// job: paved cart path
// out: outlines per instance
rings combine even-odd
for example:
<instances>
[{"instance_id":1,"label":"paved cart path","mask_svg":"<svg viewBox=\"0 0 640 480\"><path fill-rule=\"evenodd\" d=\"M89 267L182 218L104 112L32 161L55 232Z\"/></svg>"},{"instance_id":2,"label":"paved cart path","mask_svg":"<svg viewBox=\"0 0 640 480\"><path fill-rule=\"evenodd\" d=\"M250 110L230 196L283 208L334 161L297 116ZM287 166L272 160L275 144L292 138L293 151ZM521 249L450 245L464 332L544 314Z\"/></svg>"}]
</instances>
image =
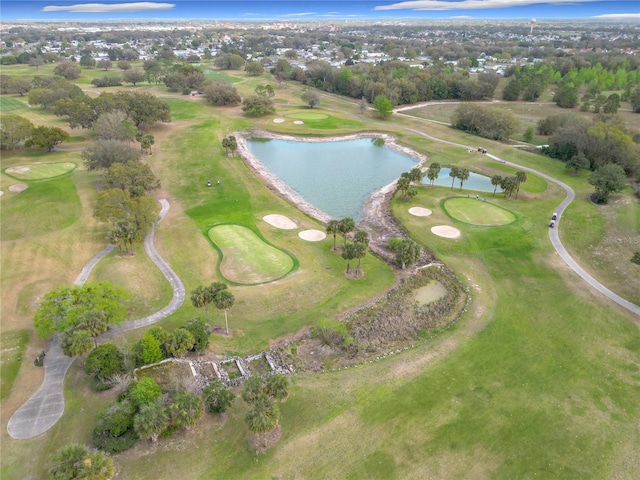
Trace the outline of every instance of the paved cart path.
<instances>
[{"instance_id":1,"label":"paved cart path","mask_svg":"<svg viewBox=\"0 0 640 480\"><path fill-rule=\"evenodd\" d=\"M60 345L60 339L57 334L53 339L44 359L45 376L40 388L16 411L9 421L7 429L9 434L15 439L28 439L39 435L45 432L54 425L63 415L65 406L63 392L63 382L67 371L75 359L65 356L62 352ZM181 281L172 269L156 251L154 245L155 224L144 239L145 251L171 284L173 291L173 296L169 304L160 310L144 318L124 322L121 326L112 329L98 338L103 339L109 338L117 334L152 324L172 314L181 306L185 298L185 289ZM92 258L85 266L74 283L76 285L83 285L95 265L113 250L114 246L109 246ZM158 219L162 220L171 207L166 199L160 199L162 207Z\"/></svg>"}]
</instances>

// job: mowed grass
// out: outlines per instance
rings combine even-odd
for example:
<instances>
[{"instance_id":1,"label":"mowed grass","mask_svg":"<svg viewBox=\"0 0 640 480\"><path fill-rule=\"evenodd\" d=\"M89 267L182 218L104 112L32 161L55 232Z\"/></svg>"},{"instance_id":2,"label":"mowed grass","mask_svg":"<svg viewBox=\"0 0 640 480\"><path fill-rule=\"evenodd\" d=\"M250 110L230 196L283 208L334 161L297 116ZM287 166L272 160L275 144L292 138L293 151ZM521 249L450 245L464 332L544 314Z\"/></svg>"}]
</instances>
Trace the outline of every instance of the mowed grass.
<instances>
[{"instance_id":1,"label":"mowed grass","mask_svg":"<svg viewBox=\"0 0 640 480\"><path fill-rule=\"evenodd\" d=\"M487 226L506 225L515 221L516 217L513 213L503 208L484 201L468 198L460 197L446 198L442 203L442 208L454 219L465 223L483 226Z\"/></svg>"},{"instance_id":2,"label":"mowed grass","mask_svg":"<svg viewBox=\"0 0 640 480\"><path fill-rule=\"evenodd\" d=\"M302 120L321 120L329 118L329 115L321 113L314 112L308 111L310 112L299 112L287 114L285 116L286 118L290 118Z\"/></svg>"},{"instance_id":3,"label":"mowed grass","mask_svg":"<svg viewBox=\"0 0 640 480\"><path fill-rule=\"evenodd\" d=\"M291 272L295 265L294 259L289 255L281 250L267 243L248 228L240 225L219 225L209 229L208 236L220 251L222 256L220 267L221 274L229 281L241 284L255 284L268 282L278 279Z\"/></svg>"},{"instance_id":4,"label":"mowed grass","mask_svg":"<svg viewBox=\"0 0 640 480\"><path fill-rule=\"evenodd\" d=\"M27 108L26 103L16 98L12 97L0 96L0 113L4 114L13 112Z\"/></svg>"},{"instance_id":5,"label":"mowed grass","mask_svg":"<svg viewBox=\"0 0 640 480\"><path fill-rule=\"evenodd\" d=\"M0 230L0 240L5 241L11 241L29 237L40 236L69 226L78 221L81 211L80 200L76 191L75 185L70 175L58 178L44 181L30 183L29 188L17 194L5 193L2 199L2 222Z\"/></svg>"},{"instance_id":6,"label":"mowed grass","mask_svg":"<svg viewBox=\"0 0 640 480\"><path fill-rule=\"evenodd\" d=\"M25 360L24 355L30 335L29 330L18 330L20 331L3 332L0 338L0 377L1 381L0 388L0 401L8 397L14 382L18 375L20 367Z\"/></svg>"},{"instance_id":7,"label":"mowed grass","mask_svg":"<svg viewBox=\"0 0 640 480\"><path fill-rule=\"evenodd\" d=\"M56 163L36 164L32 164L20 165L7 168L3 172L10 176L22 180L41 180L60 176L68 173L74 170L77 166L77 164L70 162L54 162Z\"/></svg>"}]
</instances>

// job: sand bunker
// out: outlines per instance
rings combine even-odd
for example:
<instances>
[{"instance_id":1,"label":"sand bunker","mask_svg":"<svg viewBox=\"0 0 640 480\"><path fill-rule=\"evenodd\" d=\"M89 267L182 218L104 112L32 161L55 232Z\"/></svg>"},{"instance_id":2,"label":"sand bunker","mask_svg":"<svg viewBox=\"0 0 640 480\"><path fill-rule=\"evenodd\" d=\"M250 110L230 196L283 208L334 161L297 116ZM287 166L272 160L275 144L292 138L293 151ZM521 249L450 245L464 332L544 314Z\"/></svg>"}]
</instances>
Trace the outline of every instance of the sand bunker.
<instances>
[{"instance_id":1,"label":"sand bunker","mask_svg":"<svg viewBox=\"0 0 640 480\"><path fill-rule=\"evenodd\" d=\"M412 215L421 217L425 217L428 216L432 214L432 210L426 208L420 207L412 207L407 211Z\"/></svg>"},{"instance_id":2,"label":"sand bunker","mask_svg":"<svg viewBox=\"0 0 640 480\"><path fill-rule=\"evenodd\" d=\"M326 233L319 230L312 229L306 230L299 232L299 237L304 240L314 242L320 241L326 239Z\"/></svg>"},{"instance_id":3,"label":"sand bunker","mask_svg":"<svg viewBox=\"0 0 640 480\"><path fill-rule=\"evenodd\" d=\"M295 120L293 123L297 125L301 125L305 123L301 120Z\"/></svg>"},{"instance_id":4,"label":"sand bunker","mask_svg":"<svg viewBox=\"0 0 640 480\"><path fill-rule=\"evenodd\" d=\"M277 123L284 123L285 121L285 119L283 118L277 118L272 120L274 121L272 122Z\"/></svg>"},{"instance_id":5,"label":"sand bunker","mask_svg":"<svg viewBox=\"0 0 640 480\"><path fill-rule=\"evenodd\" d=\"M14 166L16 167L11 167L6 169L6 172L10 174L24 174L28 173L31 169L31 167L29 166Z\"/></svg>"},{"instance_id":6,"label":"sand bunker","mask_svg":"<svg viewBox=\"0 0 640 480\"><path fill-rule=\"evenodd\" d=\"M449 226L443 225L438 226L431 227L431 232L441 237L448 238L459 238L461 235L461 231L456 228Z\"/></svg>"},{"instance_id":7,"label":"sand bunker","mask_svg":"<svg viewBox=\"0 0 640 480\"><path fill-rule=\"evenodd\" d=\"M27 189L29 185L22 183L18 183L12 185L8 187L9 191L13 193L19 193Z\"/></svg>"},{"instance_id":8,"label":"sand bunker","mask_svg":"<svg viewBox=\"0 0 640 480\"><path fill-rule=\"evenodd\" d=\"M285 216L277 214L271 214L263 217L264 221L273 226L280 229L290 230L298 228L297 226L292 220Z\"/></svg>"}]
</instances>

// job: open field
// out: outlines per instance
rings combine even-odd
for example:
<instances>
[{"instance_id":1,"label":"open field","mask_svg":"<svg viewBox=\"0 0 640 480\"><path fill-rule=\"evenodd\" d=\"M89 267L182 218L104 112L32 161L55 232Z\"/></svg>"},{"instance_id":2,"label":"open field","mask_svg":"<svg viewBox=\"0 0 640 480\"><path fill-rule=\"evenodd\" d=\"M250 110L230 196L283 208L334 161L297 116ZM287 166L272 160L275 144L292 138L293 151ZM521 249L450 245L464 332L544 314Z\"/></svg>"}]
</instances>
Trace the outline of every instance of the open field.
<instances>
[{"instance_id":1,"label":"open field","mask_svg":"<svg viewBox=\"0 0 640 480\"><path fill-rule=\"evenodd\" d=\"M298 112L292 113L285 115L286 118L291 118L301 120L321 120L325 119L329 117L329 115L321 113L311 112Z\"/></svg>"},{"instance_id":2,"label":"open field","mask_svg":"<svg viewBox=\"0 0 640 480\"><path fill-rule=\"evenodd\" d=\"M493 195L487 202L514 214L514 222L489 228L468 223L468 207L449 217L440 205L451 196L450 188L422 186L410 201L395 198L390 208L410 235L454 271L472 294L467 313L452 327L407 351L353 369L293 375L290 398L281 406L283 434L278 444L262 456L249 450L244 403L237 398L224 420L207 415L197 427L152 444L144 441L114 458L121 479L166 478L382 478L386 479L457 478L491 479L536 478L633 478L640 467L637 445L640 435L640 333L634 317L591 291L555 254L547 238L547 218L564 195L558 187L530 174L516 201ZM559 162L416 118L396 116L385 122L359 114L355 101L323 94L320 111L331 119L274 125L272 119L300 111L302 89L293 83L277 90L276 114L252 121L243 116L239 107L212 108L201 98L176 96L157 86L147 87L169 98L174 122L151 129L156 138L152 156L144 158L163 183L157 198L170 198L171 210L157 230L156 247L190 289L222 279L217 268L221 258L206 235L214 224L242 224L296 259L297 270L277 281L258 286L231 285L236 302L228 314L232 337L212 337L209 355L250 354L269 347L270 342L364 303L393 285L397 272L371 254L363 260L364 277L356 281L344 276L345 263L329 241L302 242L295 231L276 230L261 219L274 211L296 220L300 230L325 227L268 190L239 157L226 157L219 141L231 132L254 126L283 133L335 134L385 130L440 164L453 163L486 174L506 174L506 167L483 156L424 137L420 132L463 144L481 146L506 159L544 171L575 188L578 198L561 219L561 235L573 255L610 288L636 301L640 289L628 258L639 226L638 203L625 191L604 208L589 203L586 176L571 177ZM47 346L33 332L31 317L38 298L53 287L72 282L84 263L105 245L105 228L91 217L98 174L79 166L71 175L30 183L27 191L2 198L1 331L30 330L26 356ZM10 415L37 387L41 371L24 363L9 395L2 400L2 479L44 478L50 454L70 441L90 443L94 420L116 395L112 392L94 393L77 360L65 380L66 411L60 422L42 436L21 442L10 439L5 428ZM94 273L94 279L111 279L131 289L146 287L153 295L140 310L154 308L167 296L166 286L138 249L133 259L110 256ZM188 303L160 325L170 329L203 314ZM35 208L33 212L20 199L34 191L33 202L54 201L54 193L64 198L65 209ZM459 240L436 237L429 228L448 223L463 231ZM267 78L244 77L235 85L244 96ZM433 211L429 217L415 217L406 210L416 204ZM117 340L130 345L143 332L132 332ZM53 160L51 155L31 154L27 163ZM73 162L79 152L61 152L52 156ZM37 111L43 123L61 121L45 111ZM220 179L220 189L206 188L206 179ZM590 245L607 261L593 261ZM1 174L2 189L15 181ZM3 156L3 169L18 163ZM58 227L46 223L52 215Z\"/></svg>"},{"instance_id":3,"label":"open field","mask_svg":"<svg viewBox=\"0 0 640 480\"><path fill-rule=\"evenodd\" d=\"M4 400L9 395L14 382L18 375L22 362L29 362L31 359L25 359L24 355L30 334L28 330L18 330L20 331L4 332L0 338L0 370L1 374L0 395L0 400Z\"/></svg>"},{"instance_id":4,"label":"open field","mask_svg":"<svg viewBox=\"0 0 640 480\"><path fill-rule=\"evenodd\" d=\"M220 267L220 271L223 277L232 282L242 284L258 284L276 280L291 272L295 264L293 259L285 252L266 243L251 230L243 226L237 225L219 225L209 229L208 236L221 252L222 260Z\"/></svg>"}]
</instances>

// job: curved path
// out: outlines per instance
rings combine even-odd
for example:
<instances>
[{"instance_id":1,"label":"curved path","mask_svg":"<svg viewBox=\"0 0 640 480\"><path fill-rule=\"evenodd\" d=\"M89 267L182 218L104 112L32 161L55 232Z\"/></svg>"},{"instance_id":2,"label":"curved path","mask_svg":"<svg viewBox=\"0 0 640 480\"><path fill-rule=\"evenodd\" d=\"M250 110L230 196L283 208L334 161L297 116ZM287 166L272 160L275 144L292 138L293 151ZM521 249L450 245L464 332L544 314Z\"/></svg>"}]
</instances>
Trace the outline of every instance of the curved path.
<instances>
[{"instance_id":1,"label":"curved path","mask_svg":"<svg viewBox=\"0 0 640 480\"><path fill-rule=\"evenodd\" d=\"M14 414L9 421L7 428L9 434L16 439L28 439L39 435L45 432L59 420L64 412L63 384L65 375L75 358L66 356L62 353L59 336L55 335L52 341L44 362L45 374L43 382L39 388ZM185 298L185 289L181 281L172 269L160 256L155 249L154 245L155 223L149 233L145 236L144 243L145 251L171 284L174 294L169 304L162 309L144 318L125 322L119 327L112 328L99 339L106 339L120 333L142 327L158 321L168 316L177 310L182 304ZM110 246L100 252L87 263L74 283L76 285L83 285L92 270L98 262L114 249ZM170 207L167 199L160 199L162 207L159 216L159 221L163 219Z\"/></svg>"},{"instance_id":2,"label":"curved path","mask_svg":"<svg viewBox=\"0 0 640 480\"><path fill-rule=\"evenodd\" d=\"M572 270L592 287L616 303L632 313L640 317L640 306L626 300L610 290L585 271L573 258L568 252L560 240L559 231L559 227L562 214L575 198L575 193L571 187L564 183L548 175L537 170L507 161L491 154L486 154L486 156L506 165L530 172L543 178L559 186L564 189L567 195L557 208L555 212L559 215L556 224L556 228L549 228L549 237L552 245L558 254ZM468 150L476 148L465 145L441 139L412 128L404 127L405 129L429 139L454 146L460 147ZM415 117L401 113L401 110L407 110L410 108L404 107L393 111L397 114L415 119Z\"/></svg>"}]
</instances>

